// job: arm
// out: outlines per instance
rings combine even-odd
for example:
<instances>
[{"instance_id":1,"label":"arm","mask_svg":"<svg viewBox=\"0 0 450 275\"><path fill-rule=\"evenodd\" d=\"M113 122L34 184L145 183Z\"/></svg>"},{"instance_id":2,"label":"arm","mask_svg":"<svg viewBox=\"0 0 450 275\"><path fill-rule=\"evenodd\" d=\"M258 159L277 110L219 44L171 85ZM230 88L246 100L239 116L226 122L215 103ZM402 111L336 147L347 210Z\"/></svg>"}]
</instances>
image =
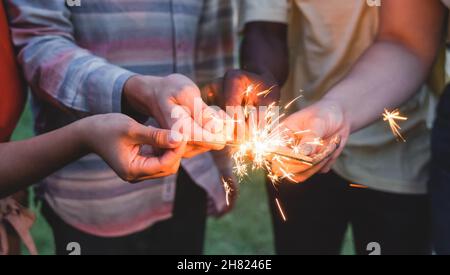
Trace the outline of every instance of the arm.
<instances>
[{"instance_id":1,"label":"arm","mask_svg":"<svg viewBox=\"0 0 450 275\"><path fill-rule=\"evenodd\" d=\"M240 49L241 53L241 70L234 70L230 71L225 75L224 82L224 94L225 102L224 106L240 106L243 100L243 93L250 84L259 84L258 88L250 97L250 103L256 106L264 106L280 99L280 91L287 78L289 70L287 39L287 25L283 23L259 22L252 22L245 25L244 38ZM272 88L272 92L266 98L258 98L255 94L270 88Z\"/></svg>"},{"instance_id":2,"label":"arm","mask_svg":"<svg viewBox=\"0 0 450 275\"><path fill-rule=\"evenodd\" d=\"M181 136L173 132L144 126L125 116L117 114L95 116L84 119L59 130L25 141L0 144L0 154L2 158L0 165L0 197L4 197L26 187L31 183L36 182L73 161L91 152L98 153L114 169L123 180L133 182L171 175L177 172L184 149L184 143ZM139 147L145 143L155 148L167 149L164 153L158 156L156 154L141 156Z\"/></svg>"},{"instance_id":3,"label":"arm","mask_svg":"<svg viewBox=\"0 0 450 275\"><path fill-rule=\"evenodd\" d=\"M189 123L194 125L194 132L213 139L221 139L207 129L207 123L194 118L194 100L200 97L198 89L194 83L180 76L157 77L138 75L116 66L78 46L75 41L70 9L66 7L65 1L59 0L7 0L10 13L12 34L15 45L20 49L19 60L24 69L25 75L34 92L44 100L51 102L57 107L66 109L82 116L88 114L119 113L140 114L154 117L163 128L171 129L174 123L171 117L174 108L178 106L188 107L190 113L186 113L186 122L190 117ZM207 146L199 150L193 150L187 153L186 158L211 149L222 149L217 146ZM206 108L205 104L201 104L202 111L215 114L216 118L224 115L218 114ZM195 133L189 132L185 135L193 137ZM191 129L189 124L185 129Z\"/></svg>"},{"instance_id":4,"label":"arm","mask_svg":"<svg viewBox=\"0 0 450 275\"><path fill-rule=\"evenodd\" d=\"M276 83L280 86L284 84L287 78L289 69L287 39L287 25L282 23L258 22L253 22L246 25L244 31L244 38L242 43L240 52L242 69L262 76L266 76Z\"/></svg>"},{"instance_id":5,"label":"arm","mask_svg":"<svg viewBox=\"0 0 450 275\"><path fill-rule=\"evenodd\" d=\"M391 108L399 106L413 95L423 84L433 63L441 42L445 14L445 10L439 0L426 1L414 0L383 1L380 16L380 28L378 36L375 42L355 64L346 77L331 89L327 95L319 102L291 116L284 122L287 127L294 131L312 129L310 136L303 137L306 141L315 137L320 137L326 139L339 134L342 140L340 149L329 159L312 168L297 164L289 168L295 173L297 181L304 181L319 171L328 172L342 151L350 133L358 130L368 125L378 118L385 108Z\"/></svg>"},{"instance_id":6,"label":"arm","mask_svg":"<svg viewBox=\"0 0 450 275\"><path fill-rule=\"evenodd\" d=\"M425 81L433 64L442 41L442 36L444 28L445 10L440 1L435 0L429 1L413 0L385 1L381 7L380 20L381 24L378 36L375 42L358 61L350 72L343 80L330 90L324 99L336 102L344 111L352 132L356 131L368 125L378 118L385 108L394 108L400 105L412 96Z\"/></svg>"},{"instance_id":7,"label":"arm","mask_svg":"<svg viewBox=\"0 0 450 275\"><path fill-rule=\"evenodd\" d=\"M70 10L66 6L66 1L56 0L6 0L6 6L9 12L11 30L13 42L19 50L18 59L23 69L26 79L38 97L52 103L57 107L84 114L98 114L116 112L121 112L121 100L123 85L133 74L128 71L116 66L80 47L75 42Z\"/></svg>"},{"instance_id":8,"label":"arm","mask_svg":"<svg viewBox=\"0 0 450 275\"><path fill-rule=\"evenodd\" d=\"M240 2L240 27L243 32L243 39L240 50L241 66L241 70L237 70L228 72L225 77L223 87L225 100L220 100L224 106L241 106L243 99L243 93L251 83L259 86L246 100L255 106L263 106L279 100L280 96L280 91L286 80L289 72L288 52L287 41L287 31L288 13L290 6L289 1L283 0L276 1L268 0L244 0ZM260 92L272 88L272 92L267 97L259 98L255 95Z\"/></svg>"}]
</instances>

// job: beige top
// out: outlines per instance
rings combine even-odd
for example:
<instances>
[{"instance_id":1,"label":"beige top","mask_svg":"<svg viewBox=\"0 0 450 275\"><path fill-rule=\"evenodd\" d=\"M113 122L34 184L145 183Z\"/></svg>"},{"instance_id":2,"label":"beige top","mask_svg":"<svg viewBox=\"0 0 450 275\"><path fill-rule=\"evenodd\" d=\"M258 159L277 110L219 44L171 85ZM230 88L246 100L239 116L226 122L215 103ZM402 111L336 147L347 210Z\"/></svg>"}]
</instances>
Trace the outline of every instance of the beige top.
<instances>
[{"instance_id":1,"label":"beige top","mask_svg":"<svg viewBox=\"0 0 450 275\"><path fill-rule=\"evenodd\" d=\"M297 110L309 105L321 99L329 90L334 85L345 76L357 60L373 42L377 33L379 22L379 8L368 5L366 1L360 0L243 0L241 8L241 25L253 21L288 22L290 29L291 74L283 93L284 101L294 98L303 90L304 100L298 102ZM423 87L414 98L402 106L401 112L410 119L401 125L408 143L398 142L390 131L389 127L382 119L370 126L352 135L346 148L334 167L335 172L352 182L365 185L377 190L398 193L421 194L426 192L427 173L430 156L429 143L430 127L435 106L434 97L427 87Z\"/></svg>"}]
</instances>

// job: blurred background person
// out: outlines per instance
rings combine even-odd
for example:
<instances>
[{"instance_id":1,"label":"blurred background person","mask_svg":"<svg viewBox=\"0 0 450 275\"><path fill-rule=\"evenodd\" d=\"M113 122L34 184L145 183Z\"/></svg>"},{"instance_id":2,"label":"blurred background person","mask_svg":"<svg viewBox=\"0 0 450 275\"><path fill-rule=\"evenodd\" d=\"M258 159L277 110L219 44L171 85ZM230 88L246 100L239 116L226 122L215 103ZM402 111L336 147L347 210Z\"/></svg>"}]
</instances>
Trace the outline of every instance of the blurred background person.
<instances>
[{"instance_id":1,"label":"blurred background person","mask_svg":"<svg viewBox=\"0 0 450 275\"><path fill-rule=\"evenodd\" d=\"M430 156L430 127L434 117L436 97L426 81L440 45L445 12L440 1L384 1L380 7L368 5L366 1L355 0L309 1L261 1L245 0L243 13L244 39L241 49L242 68L256 74L234 73L225 80L230 88L248 80L283 85L285 70L280 70L279 64L284 64L289 48L290 76L280 96L285 104L303 92L303 98L297 104L297 112L285 121L286 126L294 131L310 129L314 135L325 139L335 135L342 136L342 147L329 159L312 168L297 163L290 167L294 173L296 181L305 183L296 185L286 182L279 187L279 197L289 215L289 223L279 219L273 191L269 191L274 223L276 251L280 254L340 254L343 236L351 223L357 254L368 254L367 245L373 242L379 243L383 254L430 254L430 209L426 186ZM380 117L385 108L392 109L399 106L402 114L410 118L401 126L409 142L400 143ZM239 92L227 88L233 100L240 103ZM289 47L283 36L289 28ZM351 188L352 183L367 188ZM314 175L318 172L330 172L324 175Z\"/></svg>"},{"instance_id":2,"label":"blurred background person","mask_svg":"<svg viewBox=\"0 0 450 275\"><path fill-rule=\"evenodd\" d=\"M26 94L24 87L16 61L10 38L8 25L3 3L0 3L0 100L0 142L5 142L9 140L18 121L25 103ZM9 247L8 252L11 254L20 254L20 244L18 236L4 221L0 220L4 227L8 229L8 237ZM26 205L27 193L23 191L14 196L21 204ZM0 232L4 236L0 236L4 244L6 241L6 232ZM26 231L21 234L26 234ZM6 253L5 249L2 251Z\"/></svg>"},{"instance_id":3,"label":"blurred background person","mask_svg":"<svg viewBox=\"0 0 450 275\"><path fill-rule=\"evenodd\" d=\"M450 85L441 91L443 91L437 111L437 117L434 126L432 136L432 156L429 187L431 196L432 207L433 243L434 249L437 254L444 255L450 255L450 168L449 164L450 150ZM441 64L442 69L438 81L444 83L449 83L449 60L448 55L449 39L446 35L447 53L447 57L446 64ZM446 0L441 0L447 8L450 7L450 1ZM445 58L440 59L445 61ZM447 31L449 30L447 24Z\"/></svg>"},{"instance_id":4,"label":"blurred background person","mask_svg":"<svg viewBox=\"0 0 450 275\"><path fill-rule=\"evenodd\" d=\"M60 128L81 118L96 114L124 112L143 122L150 116L163 128L170 129L175 122L171 116L172 110L181 106L188 109L184 115L186 122L194 125L194 132L214 136L221 134L206 129L206 123L193 118L194 101L200 98L200 91L195 83L201 84L221 75L234 64L233 2L223 0L137 1L131 3L125 0L81 1L81 6L68 6L64 0L7 0L12 37L18 52L18 59L33 93L33 105L36 133L41 134ZM215 215L228 211L221 179L233 177L227 159L204 152L222 147L189 145L184 156L193 159L184 161L178 175L131 186L126 184L97 156L89 155L67 166L41 182L37 195L44 201L43 213L53 230L57 254L67 254L66 247L69 242L77 241L85 254L202 254L208 199ZM208 117L221 115L201 103L201 112Z\"/></svg>"}]
</instances>

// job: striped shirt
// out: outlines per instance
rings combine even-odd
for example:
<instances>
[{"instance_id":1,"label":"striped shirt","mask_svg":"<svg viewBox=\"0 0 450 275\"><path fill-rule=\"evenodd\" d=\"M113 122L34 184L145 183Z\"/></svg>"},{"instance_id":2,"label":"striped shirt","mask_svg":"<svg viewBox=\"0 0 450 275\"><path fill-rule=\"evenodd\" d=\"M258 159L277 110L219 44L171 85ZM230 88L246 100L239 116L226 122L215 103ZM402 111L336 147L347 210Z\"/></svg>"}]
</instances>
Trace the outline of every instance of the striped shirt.
<instances>
[{"instance_id":1,"label":"striped shirt","mask_svg":"<svg viewBox=\"0 0 450 275\"><path fill-rule=\"evenodd\" d=\"M6 0L11 26L13 41L19 52L18 57L27 80L33 91L33 109L35 117L35 130L39 134L58 128L84 117L95 114L121 112L121 99L124 83L134 74L163 76L174 73L184 74L200 85L223 75L235 62L234 2L227 0L79 0L80 6L74 5L79 1L51 0ZM97 236L112 237L127 235L144 229L159 221L171 217L176 176L129 185L120 180L108 166L98 156L89 155L57 172L42 182L39 189L40 193L63 220L80 230ZM224 193L221 183L222 168L229 168L227 164L217 162L212 154L205 154L191 160L183 161L183 166L190 176L215 199L216 209L224 206Z\"/></svg>"}]
</instances>

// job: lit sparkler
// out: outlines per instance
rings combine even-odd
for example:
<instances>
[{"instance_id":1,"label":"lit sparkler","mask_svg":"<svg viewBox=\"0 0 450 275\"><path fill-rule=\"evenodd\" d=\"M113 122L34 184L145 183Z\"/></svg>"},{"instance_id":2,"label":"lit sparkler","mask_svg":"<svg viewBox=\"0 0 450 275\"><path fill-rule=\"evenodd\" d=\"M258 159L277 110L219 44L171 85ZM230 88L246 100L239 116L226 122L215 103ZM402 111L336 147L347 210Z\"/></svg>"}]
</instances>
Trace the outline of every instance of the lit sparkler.
<instances>
[{"instance_id":1,"label":"lit sparkler","mask_svg":"<svg viewBox=\"0 0 450 275\"><path fill-rule=\"evenodd\" d=\"M287 180L296 183L294 174L290 172L285 163L294 160L312 166L332 154L334 150L327 150L315 156L308 156L313 153L311 148L325 146L322 139L316 138L309 142L300 142L299 136L310 133L308 129L294 133L285 128L281 120L287 115L285 113L279 114L279 109L275 102L271 104L264 110L264 114L255 113L255 108L251 105L250 98L259 86L251 84L247 87L243 94L244 119L248 128L243 140L233 141L226 142L226 145L234 149L232 155L234 166L233 170L240 180L249 175L250 171L262 169L267 172L268 178L276 190L277 184L282 180ZM232 187L226 180L222 179L226 197L227 205L230 205L230 196L233 191ZM280 202L277 197L276 204L283 220L287 221L286 215L282 207ZM258 97L267 97L274 88L274 86L264 91L254 94ZM282 108L286 110L302 97L301 94ZM277 174L272 168L275 163L278 165ZM233 120L231 122L240 124L242 120ZM337 138L332 145L339 146ZM256 116L258 121L253 121Z\"/></svg>"},{"instance_id":2,"label":"lit sparkler","mask_svg":"<svg viewBox=\"0 0 450 275\"><path fill-rule=\"evenodd\" d=\"M406 140L402 135L400 132L401 128L397 121L406 121L408 118L401 115L399 110L398 109L391 112L389 112L386 108L383 114L383 120L388 122L392 132L397 138L404 142L406 142Z\"/></svg>"}]
</instances>

